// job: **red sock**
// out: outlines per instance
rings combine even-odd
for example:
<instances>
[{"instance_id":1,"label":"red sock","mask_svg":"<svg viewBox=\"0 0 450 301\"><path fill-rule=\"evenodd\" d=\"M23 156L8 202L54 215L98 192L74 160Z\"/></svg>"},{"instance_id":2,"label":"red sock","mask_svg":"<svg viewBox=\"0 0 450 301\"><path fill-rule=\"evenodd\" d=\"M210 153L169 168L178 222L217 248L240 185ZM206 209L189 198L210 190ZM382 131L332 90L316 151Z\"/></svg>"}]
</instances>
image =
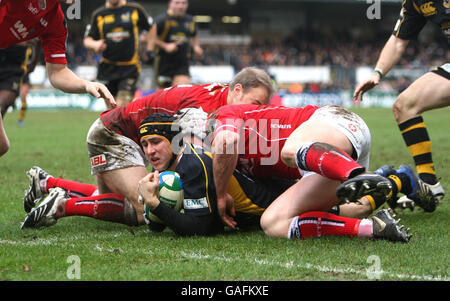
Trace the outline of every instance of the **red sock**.
<instances>
[{"instance_id":1,"label":"red sock","mask_svg":"<svg viewBox=\"0 0 450 301\"><path fill-rule=\"evenodd\" d=\"M62 178L58 178L48 177L46 187L46 193L50 188L59 187L65 189L71 197L88 197L93 195L93 193L97 191L97 186L89 184L86 184L68 180Z\"/></svg>"},{"instance_id":2,"label":"red sock","mask_svg":"<svg viewBox=\"0 0 450 301\"><path fill-rule=\"evenodd\" d=\"M354 160L345 152L326 143L317 142L307 146L301 147L296 154L299 168L315 172L327 178L341 181L345 181L365 171L365 168L363 167Z\"/></svg>"},{"instance_id":3,"label":"red sock","mask_svg":"<svg viewBox=\"0 0 450 301\"><path fill-rule=\"evenodd\" d=\"M113 193L106 193L108 194L97 195L92 197L72 198L67 201L65 207L65 216L85 216L107 221L122 223L126 223L125 214L125 197L119 194Z\"/></svg>"},{"instance_id":4,"label":"red sock","mask_svg":"<svg viewBox=\"0 0 450 301\"><path fill-rule=\"evenodd\" d=\"M361 220L357 219L338 216L327 212L314 211L305 213L299 216L298 221L298 225L300 233L300 238L318 237L325 236L358 236L359 228Z\"/></svg>"}]
</instances>

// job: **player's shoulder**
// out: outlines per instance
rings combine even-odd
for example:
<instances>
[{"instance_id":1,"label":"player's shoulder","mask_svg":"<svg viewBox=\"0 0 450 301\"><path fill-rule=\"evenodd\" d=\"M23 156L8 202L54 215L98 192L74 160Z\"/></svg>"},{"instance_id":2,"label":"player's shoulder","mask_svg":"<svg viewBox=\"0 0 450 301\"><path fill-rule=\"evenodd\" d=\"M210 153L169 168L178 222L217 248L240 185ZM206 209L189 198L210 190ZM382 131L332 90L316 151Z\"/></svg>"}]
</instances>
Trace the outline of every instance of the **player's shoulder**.
<instances>
[{"instance_id":1,"label":"player's shoulder","mask_svg":"<svg viewBox=\"0 0 450 301\"><path fill-rule=\"evenodd\" d=\"M132 2L126 1L128 2L124 5L127 7L136 8L144 12L146 12L145 8L140 4L136 2Z\"/></svg>"},{"instance_id":2,"label":"player's shoulder","mask_svg":"<svg viewBox=\"0 0 450 301\"><path fill-rule=\"evenodd\" d=\"M192 15L188 14L185 14L183 17L186 22L192 22L194 20Z\"/></svg>"},{"instance_id":3,"label":"player's shoulder","mask_svg":"<svg viewBox=\"0 0 450 301\"><path fill-rule=\"evenodd\" d=\"M184 144L184 150L182 155L178 163L177 167L177 171L181 174L199 175L200 174L207 173L212 167L212 154L203 147L188 143Z\"/></svg>"},{"instance_id":4,"label":"player's shoulder","mask_svg":"<svg viewBox=\"0 0 450 301\"><path fill-rule=\"evenodd\" d=\"M107 5L103 5L99 7L97 7L92 13L91 15L94 19L96 16L100 16L108 13L109 9L105 6Z\"/></svg>"},{"instance_id":5,"label":"player's shoulder","mask_svg":"<svg viewBox=\"0 0 450 301\"><path fill-rule=\"evenodd\" d=\"M160 14L155 17L155 22L162 22L166 21L169 17L168 13L166 12L164 12Z\"/></svg>"}]
</instances>

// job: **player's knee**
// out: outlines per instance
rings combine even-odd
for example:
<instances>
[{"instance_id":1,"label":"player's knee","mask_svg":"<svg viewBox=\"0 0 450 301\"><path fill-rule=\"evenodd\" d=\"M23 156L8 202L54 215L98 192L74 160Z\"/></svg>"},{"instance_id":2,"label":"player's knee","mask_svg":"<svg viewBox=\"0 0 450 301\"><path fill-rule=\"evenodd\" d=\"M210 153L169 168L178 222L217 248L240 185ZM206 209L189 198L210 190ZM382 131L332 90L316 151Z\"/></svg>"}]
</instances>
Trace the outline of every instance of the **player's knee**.
<instances>
[{"instance_id":1,"label":"player's knee","mask_svg":"<svg viewBox=\"0 0 450 301\"><path fill-rule=\"evenodd\" d=\"M7 153L10 147L10 144L8 138L7 140L7 137L5 141L1 141L0 146L0 157Z\"/></svg>"},{"instance_id":2,"label":"player's knee","mask_svg":"<svg viewBox=\"0 0 450 301\"><path fill-rule=\"evenodd\" d=\"M261 229L263 230L265 234L269 236L268 233L270 233L270 229L271 221L270 214L264 214L261 216L260 223Z\"/></svg>"},{"instance_id":3,"label":"player's knee","mask_svg":"<svg viewBox=\"0 0 450 301\"><path fill-rule=\"evenodd\" d=\"M261 229L264 231L265 235L269 236L270 237L285 237L286 235L285 234L287 233L282 233L282 231L280 231L280 221L275 215L271 214L264 214L261 216L260 223Z\"/></svg>"},{"instance_id":4,"label":"player's knee","mask_svg":"<svg viewBox=\"0 0 450 301\"><path fill-rule=\"evenodd\" d=\"M419 109L417 107L417 102L414 96L413 96L409 93L406 90L399 95L394 103L393 108L393 110L394 116L397 122L402 122L406 119L408 119L418 114L419 113Z\"/></svg>"}]
</instances>

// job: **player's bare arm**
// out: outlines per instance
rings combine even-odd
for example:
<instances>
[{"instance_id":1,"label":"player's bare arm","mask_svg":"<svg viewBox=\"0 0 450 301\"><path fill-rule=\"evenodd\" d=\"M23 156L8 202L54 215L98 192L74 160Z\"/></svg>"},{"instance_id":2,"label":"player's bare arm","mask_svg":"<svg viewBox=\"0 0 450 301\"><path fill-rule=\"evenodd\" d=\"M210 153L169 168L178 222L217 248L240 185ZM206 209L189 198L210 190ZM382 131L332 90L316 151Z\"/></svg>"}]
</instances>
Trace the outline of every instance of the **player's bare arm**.
<instances>
[{"instance_id":1,"label":"player's bare arm","mask_svg":"<svg viewBox=\"0 0 450 301\"><path fill-rule=\"evenodd\" d=\"M218 211L221 218L224 223L231 228L235 228L236 224L233 218L235 215L235 211L234 204L231 198L227 193L227 188L232 175L237 163L238 156L237 149L239 135L230 131L225 130L218 133L214 139L213 144L213 171L216 190Z\"/></svg>"},{"instance_id":2,"label":"player's bare arm","mask_svg":"<svg viewBox=\"0 0 450 301\"><path fill-rule=\"evenodd\" d=\"M354 100L362 100L363 94L378 85L382 77L386 75L395 65L399 61L403 54L410 40L404 40L399 38L394 35L391 35L381 52L377 62L373 73L370 78L369 78L363 82L356 88L353 96Z\"/></svg>"},{"instance_id":3,"label":"player's bare arm","mask_svg":"<svg viewBox=\"0 0 450 301\"><path fill-rule=\"evenodd\" d=\"M177 42L173 42L167 43L158 39L157 38L155 42L156 46L157 46L162 49L168 53L173 53L177 51L178 50L178 46Z\"/></svg>"},{"instance_id":4,"label":"player's bare arm","mask_svg":"<svg viewBox=\"0 0 450 301\"><path fill-rule=\"evenodd\" d=\"M203 54L203 50L200 45L199 41L198 36L195 36L191 38L191 44L193 48L195 55L200 56L204 55Z\"/></svg>"},{"instance_id":5,"label":"player's bare arm","mask_svg":"<svg viewBox=\"0 0 450 301\"><path fill-rule=\"evenodd\" d=\"M102 40L95 40L91 37L87 36L83 41L84 46L89 49L95 52L96 53L101 53L105 51L107 46L105 40L101 39Z\"/></svg>"},{"instance_id":6,"label":"player's bare arm","mask_svg":"<svg viewBox=\"0 0 450 301\"><path fill-rule=\"evenodd\" d=\"M146 51L150 51L151 52L155 51L156 44L157 38L157 25L155 24L153 24L147 34L147 44Z\"/></svg>"},{"instance_id":7,"label":"player's bare arm","mask_svg":"<svg viewBox=\"0 0 450 301\"><path fill-rule=\"evenodd\" d=\"M46 64L48 76L51 83L54 87L64 92L69 93L88 93L92 95L97 98L104 98L111 106L117 106L114 98L108 90L103 84L95 82L91 82L87 80L80 78L71 71L66 65L62 64L56 64L48 63Z\"/></svg>"}]
</instances>

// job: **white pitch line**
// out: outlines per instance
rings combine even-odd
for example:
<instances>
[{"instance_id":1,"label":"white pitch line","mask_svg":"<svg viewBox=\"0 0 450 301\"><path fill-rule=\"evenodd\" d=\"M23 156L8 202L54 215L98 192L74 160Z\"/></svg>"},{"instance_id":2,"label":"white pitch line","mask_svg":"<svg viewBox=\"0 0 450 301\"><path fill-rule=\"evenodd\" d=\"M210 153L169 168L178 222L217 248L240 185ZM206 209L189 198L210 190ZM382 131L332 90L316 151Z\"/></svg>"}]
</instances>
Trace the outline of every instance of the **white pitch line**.
<instances>
[{"instance_id":1,"label":"white pitch line","mask_svg":"<svg viewBox=\"0 0 450 301\"><path fill-rule=\"evenodd\" d=\"M292 262L293 261L285 263L273 261L271 262L264 260L253 259L237 258L236 259L223 257L219 257L197 253L189 253L181 252L181 255L187 258L198 260L203 260L207 259L215 261L226 261L228 262L233 261L244 260L251 264L274 266L290 269L294 268L297 269L310 269L315 270L326 273L349 274L355 274L367 277L367 272L360 270L356 270L352 268L336 268L306 263L301 264ZM425 275L403 274L398 274L382 271L381 276L401 279L422 280L447 281L450 281L450 278L439 275L437 276Z\"/></svg>"}]
</instances>

